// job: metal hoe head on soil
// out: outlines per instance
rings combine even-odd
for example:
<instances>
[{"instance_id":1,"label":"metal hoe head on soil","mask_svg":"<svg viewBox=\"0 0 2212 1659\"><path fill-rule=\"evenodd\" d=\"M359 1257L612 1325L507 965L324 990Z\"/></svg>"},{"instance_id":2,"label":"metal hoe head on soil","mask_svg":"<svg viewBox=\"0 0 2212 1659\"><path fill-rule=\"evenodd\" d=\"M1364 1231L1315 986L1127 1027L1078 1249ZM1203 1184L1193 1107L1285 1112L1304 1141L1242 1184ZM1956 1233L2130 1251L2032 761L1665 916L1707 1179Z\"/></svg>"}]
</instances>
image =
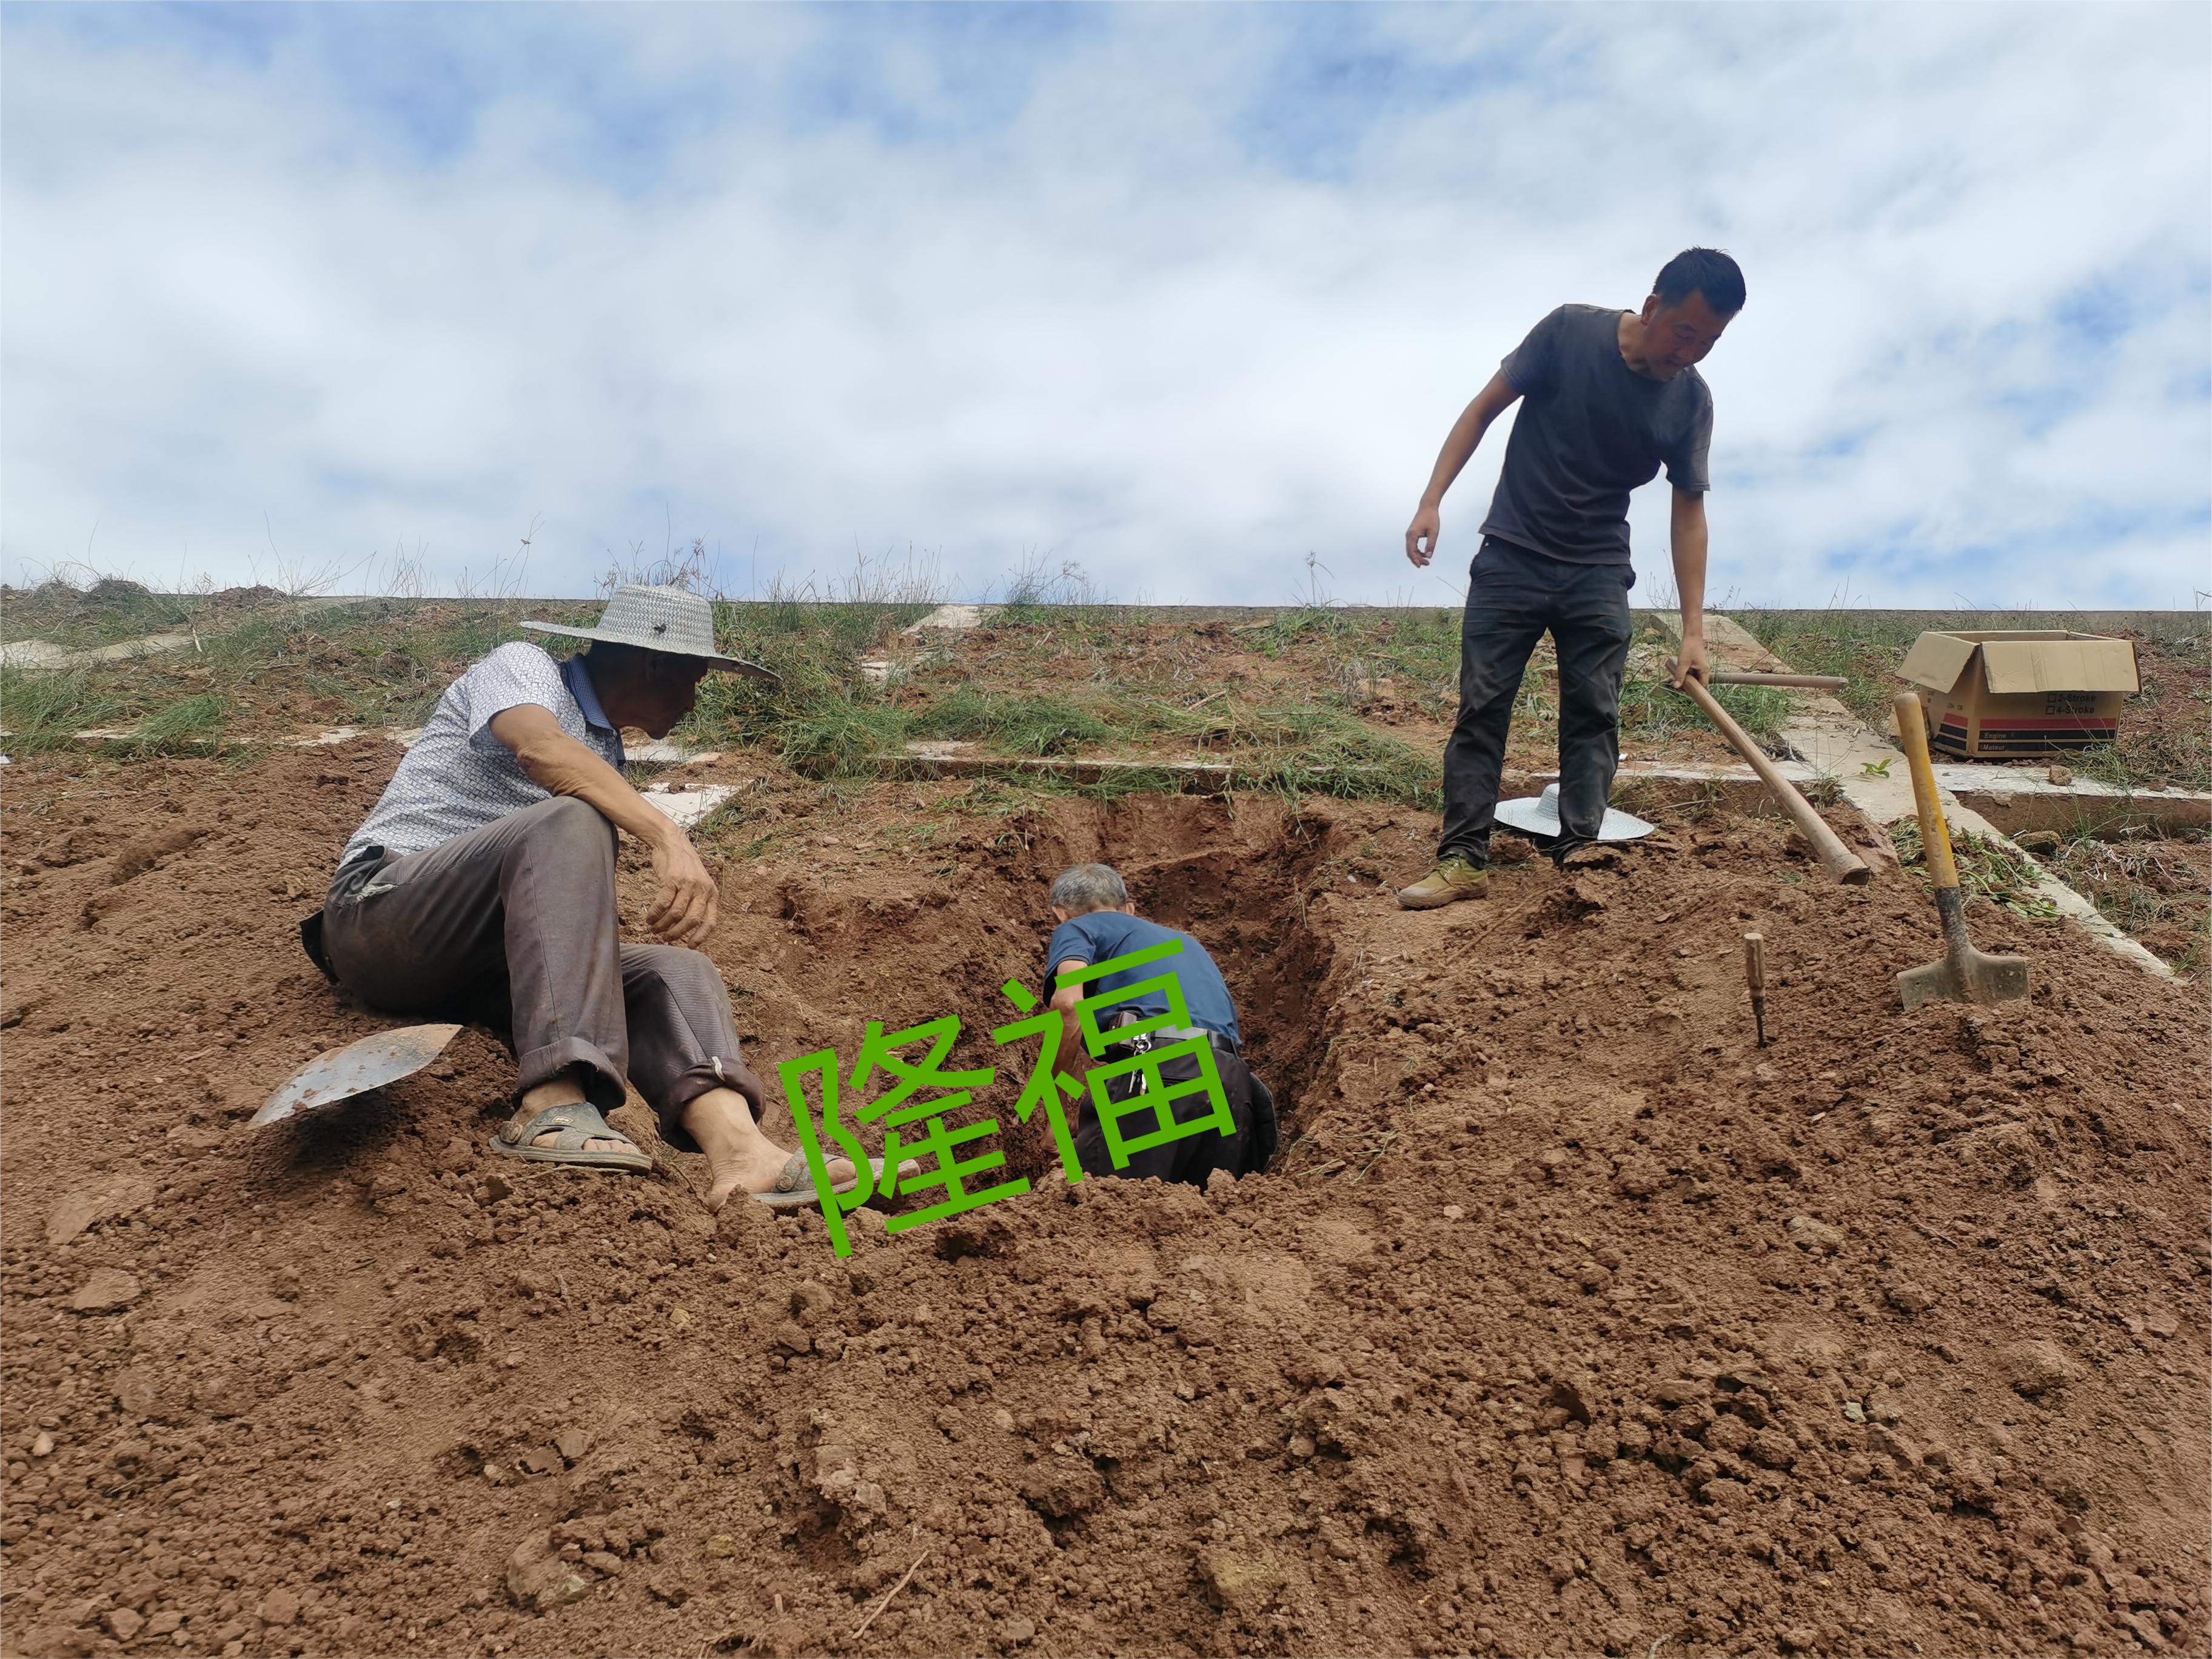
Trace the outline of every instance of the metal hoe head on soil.
<instances>
[{"instance_id":1,"label":"metal hoe head on soil","mask_svg":"<svg viewBox=\"0 0 2212 1659\"><path fill-rule=\"evenodd\" d=\"M258 1127L304 1112L320 1110L407 1077L436 1060L462 1028L459 1024L428 1024L378 1032L316 1058L289 1078L254 1115L247 1127Z\"/></svg>"}]
</instances>

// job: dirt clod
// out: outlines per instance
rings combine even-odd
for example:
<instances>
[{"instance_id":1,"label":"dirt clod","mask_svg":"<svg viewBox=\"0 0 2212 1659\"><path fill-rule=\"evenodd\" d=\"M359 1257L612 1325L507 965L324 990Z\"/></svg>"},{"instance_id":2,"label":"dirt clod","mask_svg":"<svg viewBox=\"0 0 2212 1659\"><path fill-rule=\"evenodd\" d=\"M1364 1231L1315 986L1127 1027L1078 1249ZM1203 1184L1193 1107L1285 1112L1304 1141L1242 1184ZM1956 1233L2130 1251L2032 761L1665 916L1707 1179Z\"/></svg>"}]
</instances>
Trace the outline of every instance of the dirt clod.
<instances>
[{"instance_id":1,"label":"dirt clod","mask_svg":"<svg viewBox=\"0 0 2212 1659\"><path fill-rule=\"evenodd\" d=\"M1246 1547L1214 1547L1200 1552L1200 1571L1209 1590L1223 1608L1249 1618L1264 1613L1273 1603L1286 1578L1283 1568L1270 1551Z\"/></svg>"},{"instance_id":2,"label":"dirt clod","mask_svg":"<svg viewBox=\"0 0 2212 1659\"><path fill-rule=\"evenodd\" d=\"M1055 1519L1065 1519L1085 1513L1097 1506L1104 1496L1103 1486L1095 1468L1061 1456L1039 1467L1021 1482L1022 1498L1042 1514Z\"/></svg>"},{"instance_id":3,"label":"dirt clod","mask_svg":"<svg viewBox=\"0 0 2212 1659\"><path fill-rule=\"evenodd\" d=\"M541 1530L526 1536L514 1548L508 1559L506 1574L507 1590L517 1605L527 1610L543 1613L588 1594L590 1583L563 1559L550 1534Z\"/></svg>"},{"instance_id":4,"label":"dirt clod","mask_svg":"<svg viewBox=\"0 0 2212 1659\"><path fill-rule=\"evenodd\" d=\"M146 1621L141 1614L129 1607L118 1607L108 1611L101 1617L102 1626L118 1642L128 1643L135 1639L144 1627Z\"/></svg>"},{"instance_id":5,"label":"dirt clod","mask_svg":"<svg viewBox=\"0 0 2212 1659\"><path fill-rule=\"evenodd\" d=\"M2039 1340L2011 1344L2002 1352L2007 1381L2019 1393L2030 1397L2040 1397L2057 1392L2081 1377L2082 1367L2054 1342Z\"/></svg>"},{"instance_id":6,"label":"dirt clod","mask_svg":"<svg viewBox=\"0 0 2212 1659\"><path fill-rule=\"evenodd\" d=\"M1883 1282L1882 1293L1885 1302L1894 1310L1907 1316L1923 1314L1936 1304L1935 1293L1914 1279L1900 1277L1894 1277Z\"/></svg>"},{"instance_id":7,"label":"dirt clod","mask_svg":"<svg viewBox=\"0 0 2212 1659\"><path fill-rule=\"evenodd\" d=\"M1846 1239L1841 1231L1814 1218L1800 1214L1790 1217L1785 1228L1790 1237L1801 1248L1818 1254L1832 1255L1840 1251Z\"/></svg>"},{"instance_id":8,"label":"dirt clod","mask_svg":"<svg viewBox=\"0 0 2212 1659\"><path fill-rule=\"evenodd\" d=\"M88 1229L107 1219L132 1213L151 1201L155 1193L153 1182L125 1174L68 1194L58 1200L48 1212L45 1236L49 1246L66 1243L83 1234Z\"/></svg>"},{"instance_id":9,"label":"dirt clod","mask_svg":"<svg viewBox=\"0 0 2212 1659\"><path fill-rule=\"evenodd\" d=\"M138 1300L143 1291L139 1279L132 1274L112 1268L94 1269L79 1290L69 1299L69 1308L81 1313L106 1313L125 1309Z\"/></svg>"}]
</instances>

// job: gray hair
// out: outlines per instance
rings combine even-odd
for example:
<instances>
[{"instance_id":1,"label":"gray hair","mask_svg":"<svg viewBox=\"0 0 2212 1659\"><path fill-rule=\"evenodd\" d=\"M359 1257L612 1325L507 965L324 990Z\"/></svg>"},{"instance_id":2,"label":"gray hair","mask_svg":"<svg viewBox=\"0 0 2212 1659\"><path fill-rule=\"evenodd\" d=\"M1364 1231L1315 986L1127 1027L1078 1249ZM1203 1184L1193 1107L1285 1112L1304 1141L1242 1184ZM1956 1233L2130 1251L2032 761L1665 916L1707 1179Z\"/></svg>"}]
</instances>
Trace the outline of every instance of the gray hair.
<instances>
[{"instance_id":1,"label":"gray hair","mask_svg":"<svg viewBox=\"0 0 2212 1659\"><path fill-rule=\"evenodd\" d=\"M1105 909L1118 909L1128 902L1127 889L1122 878L1109 866L1092 863L1073 866L1057 878L1050 888L1049 901L1052 906L1077 915Z\"/></svg>"}]
</instances>

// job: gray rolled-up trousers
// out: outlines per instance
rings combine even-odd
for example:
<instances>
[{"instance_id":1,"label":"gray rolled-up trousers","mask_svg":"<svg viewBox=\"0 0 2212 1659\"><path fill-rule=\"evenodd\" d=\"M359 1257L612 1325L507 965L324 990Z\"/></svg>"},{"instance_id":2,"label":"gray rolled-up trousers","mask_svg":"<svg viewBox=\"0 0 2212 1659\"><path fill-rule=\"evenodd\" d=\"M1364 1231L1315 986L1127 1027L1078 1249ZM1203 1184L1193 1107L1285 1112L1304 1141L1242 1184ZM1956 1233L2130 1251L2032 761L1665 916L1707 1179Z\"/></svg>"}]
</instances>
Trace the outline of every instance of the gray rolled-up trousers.
<instances>
[{"instance_id":1,"label":"gray rolled-up trousers","mask_svg":"<svg viewBox=\"0 0 2212 1659\"><path fill-rule=\"evenodd\" d=\"M358 857L342 868L323 908L322 946L340 983L370 1006L388 1011L477 1021L501 1033L519 1063L515 1096L576 1068L591 1102L605 1112L622 1103L626 1079L657 1112L662 1138L680 1150L698 1150L680 1119L690 1102L716 1086L737 1089L758 1120L763 1098L760 1082L743 1064L726 987L710 959L690 948L621 943L617 908L614 827L597 811L576 799L554 798L423 850L396 858Z\"/></svg>"}]
</instances>

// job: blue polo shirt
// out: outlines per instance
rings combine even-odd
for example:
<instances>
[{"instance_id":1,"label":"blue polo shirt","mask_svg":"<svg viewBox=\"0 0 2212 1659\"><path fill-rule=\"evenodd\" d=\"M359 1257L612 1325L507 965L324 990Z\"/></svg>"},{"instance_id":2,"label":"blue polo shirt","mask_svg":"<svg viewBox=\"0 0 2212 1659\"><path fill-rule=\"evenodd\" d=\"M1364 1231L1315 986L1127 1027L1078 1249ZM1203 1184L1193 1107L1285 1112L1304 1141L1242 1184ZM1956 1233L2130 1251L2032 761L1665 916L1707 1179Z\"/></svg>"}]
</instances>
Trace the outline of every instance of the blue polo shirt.
<instances>
[{"instance_id":1,"label":"blue polo shirt","mask_svg":"<svg viewBox=\"0 0 2212 1659\"><path fill-rule=\"evenodd\" d=\"M1232 998L1219 970L1202 945L1192 936L1119 911L1098 911L1074 917L1057 926L1048 945L1043 994L1049 1000L1056 988L1056 969L1070 959L1089 965L1172 941L1181 941L1180 953L1082 984L1085 998L1173 973L1193 1025L1223 1034L1242 1045ZM1170 1012L1164 990L1157 988L1112 1006L1133 1007L1149 1016Z\"/></svg>"}]
</instances>

